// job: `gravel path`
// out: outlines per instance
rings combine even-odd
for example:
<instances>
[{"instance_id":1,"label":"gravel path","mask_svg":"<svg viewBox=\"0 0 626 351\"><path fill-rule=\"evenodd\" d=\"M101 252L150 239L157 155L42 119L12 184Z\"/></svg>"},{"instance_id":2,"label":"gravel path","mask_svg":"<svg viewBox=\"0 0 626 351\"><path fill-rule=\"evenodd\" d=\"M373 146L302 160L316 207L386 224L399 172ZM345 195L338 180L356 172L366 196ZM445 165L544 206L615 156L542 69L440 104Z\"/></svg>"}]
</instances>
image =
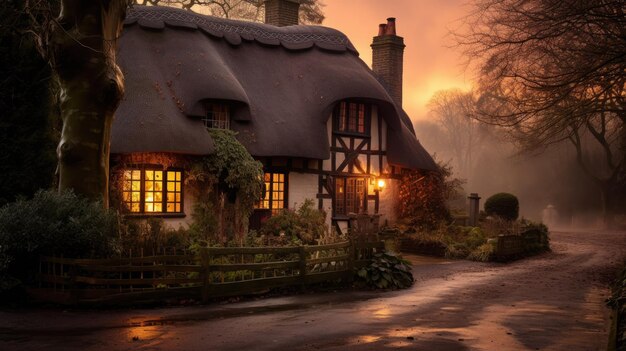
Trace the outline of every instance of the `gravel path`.
<instances>
[{"instance_id":1,"label":"gravel path","mask_svg":"<svg viewBox=\"0 0 626 351\"><path fill-rule=\"evenodd\" d=\"M626 232L557 232L552 235L553 252L507 264L481 263L411 257L417 282L411 289L385 293L344 291L273 298L232 304L156 309L104 311L62 311L53 309L17 311L0 311L0 350L59 350L70 349L93 350L389 350L393 349L422 350L604 350L607 340L609 311L603 304L609 293L607 285L626 256Z\"/></svg>"}]
</instances>

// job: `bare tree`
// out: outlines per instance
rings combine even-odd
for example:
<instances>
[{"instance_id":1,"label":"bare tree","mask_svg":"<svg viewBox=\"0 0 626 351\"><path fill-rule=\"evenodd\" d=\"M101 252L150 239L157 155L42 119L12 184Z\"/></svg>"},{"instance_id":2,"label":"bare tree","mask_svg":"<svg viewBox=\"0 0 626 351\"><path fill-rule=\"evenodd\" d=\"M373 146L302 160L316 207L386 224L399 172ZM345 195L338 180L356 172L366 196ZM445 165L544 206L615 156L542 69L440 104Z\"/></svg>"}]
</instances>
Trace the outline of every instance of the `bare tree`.
<instances>
[{"instance_id":1,"label":"bare tree","mask_svg":"<svg viewBox=\"0 0 626 351\"><path fill-rule=\"evenodd\" d=\"M89 1L67 0L54 1L36 0L25 0L23 10L31 17L31 24L28 33L34 36L43 57L49 61L58 84L62 126L61 138L57 150L58 160L59 190L72 189L77 193L95 200L102 199L108 207L109 144L113 115L123 95L123 76L116 62L116 41L121 32L126 11L129 4L128 0L97 0Z\"/></svg>"},{"instance_id":2,"label":"bare tree","mask_svg":"<svg viewBox=\"0 0 626 351\"><path fill-rule=\"evenodd\" d=\"M474 157L480 150L485 127L476 120L476 99L473 92L466 92L456 89L446 90L436 92L430 100L428 105L429 111L433 118L442 130L448 147L451 153L455 167L463 178L468 178L472 170Z\"/></svg>"},{"instance_id":3,"label":"bare tree","mask_svg":"<svg viewBox=\"0 0 626 351\"><path fill-rule=\"evenodd\" d=\"M456 32L456 39L478 70L478 87L481 94L479 120L505 127L516 142L526 150L537 151L556 143L569 142L576 150L580 167L598 187L602 200L605 221L608 222L616 200L611 196L620 194L626 181L626 94L624 88L626 80L626 0L477 0L473 13L466 20L465 25ZM592 149L602 151L602 161L588 157Z\"/></svg>"},{"instance_id":4,"label":"bare tree","mask_svg":"<svg viewBox=\"0 0 626 351\"><path fill-rule=\"evenodd\" d=\"M192 11L209 11L211 15L219 17L257 21L262 23L264 16L264 4L265 0L131 0L133 4L143 5L164 6L170 6L177 7ZM302 24L320 24L324 21L323 9L324 5L321 0L301 0L299 17Z\"/></svg>"}]
</instances>

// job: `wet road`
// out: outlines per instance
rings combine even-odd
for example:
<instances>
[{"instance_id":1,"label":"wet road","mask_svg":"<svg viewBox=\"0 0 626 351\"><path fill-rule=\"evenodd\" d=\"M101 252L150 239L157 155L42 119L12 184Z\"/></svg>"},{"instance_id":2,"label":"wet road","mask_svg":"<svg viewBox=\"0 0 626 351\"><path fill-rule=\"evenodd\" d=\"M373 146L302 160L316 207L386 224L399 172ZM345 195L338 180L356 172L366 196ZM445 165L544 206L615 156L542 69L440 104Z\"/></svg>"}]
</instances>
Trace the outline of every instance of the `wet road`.
<instances>
[{"instance_id":1,"label":"wet road","mask_svg":"<svg viewBox=\"0 0 626 351\"><path fill-rule=\"evenodd\" d=\"M273 298L232 304L154 309L107 311L62 311L58 310L0 311L0 350L331 350L600 350L604 350L607 340L609 311L603 304L609 293L607 284L626 255L626 232L585 232L575 233L557 232L552 235L553 252L508 264L450 261L412 257L417 282L411 289L386 293L343 291Z\"/></svg>"}]
</instances>

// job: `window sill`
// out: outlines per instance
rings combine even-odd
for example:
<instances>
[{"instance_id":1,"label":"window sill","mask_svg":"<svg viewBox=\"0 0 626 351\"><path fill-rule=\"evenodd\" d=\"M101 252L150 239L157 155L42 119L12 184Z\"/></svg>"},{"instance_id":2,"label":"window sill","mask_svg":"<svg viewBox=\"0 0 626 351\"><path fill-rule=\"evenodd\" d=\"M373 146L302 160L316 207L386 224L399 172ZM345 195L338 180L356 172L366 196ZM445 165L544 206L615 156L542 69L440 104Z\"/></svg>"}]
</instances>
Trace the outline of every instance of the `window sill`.
<instances>
[{"instance_id":1,"label":"window sill","mask_svg":"<svg viewBox=\"0 0 626 351\"><path fill-rule=\"evenodd\" d=\"M183 211L183 213L127 213L123 214L123 217L128 218L182 218L186 217L186 215Z\"/></svg>"}]
</instances>

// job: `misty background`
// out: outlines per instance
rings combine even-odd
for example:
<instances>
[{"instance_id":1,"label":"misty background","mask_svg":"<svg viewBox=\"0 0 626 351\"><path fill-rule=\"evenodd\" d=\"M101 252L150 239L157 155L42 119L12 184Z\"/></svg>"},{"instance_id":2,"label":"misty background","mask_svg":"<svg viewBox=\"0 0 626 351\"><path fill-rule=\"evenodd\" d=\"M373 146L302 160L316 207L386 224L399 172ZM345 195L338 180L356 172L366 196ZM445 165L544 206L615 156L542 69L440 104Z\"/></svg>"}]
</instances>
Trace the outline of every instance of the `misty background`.
<instances>
[{"instance_id":1,"label":"misty background","mask_svg":"<svg viewBox=\"0 0 626 351\"><path fill-rule=\"evenodd\" d=\"M429 152L435 155L438 162L452 166L453 176L464 180L463 189L465 198L471 193L478 193L481 198L481 208L488 197L499 192L508 192L518 196L520 203L520 216L536 221L542 220L542 211L549 205L554 205L559 215L559 224L564 226L591 227L600 225L600 198L597 190L589 178L581 171L576 159L576 154L569 144L554 145L531 152L522 152L501 128L476 121L473 110L475 106L471 93L453 89L438 92L432 97L428 106L429 111L426 118L414 122L417 137ZM450 202L453 210L461 211L465 210L466 200ZM586 156L592 160L598 157L592 150Z\"/></svg>"}]
</instances>

